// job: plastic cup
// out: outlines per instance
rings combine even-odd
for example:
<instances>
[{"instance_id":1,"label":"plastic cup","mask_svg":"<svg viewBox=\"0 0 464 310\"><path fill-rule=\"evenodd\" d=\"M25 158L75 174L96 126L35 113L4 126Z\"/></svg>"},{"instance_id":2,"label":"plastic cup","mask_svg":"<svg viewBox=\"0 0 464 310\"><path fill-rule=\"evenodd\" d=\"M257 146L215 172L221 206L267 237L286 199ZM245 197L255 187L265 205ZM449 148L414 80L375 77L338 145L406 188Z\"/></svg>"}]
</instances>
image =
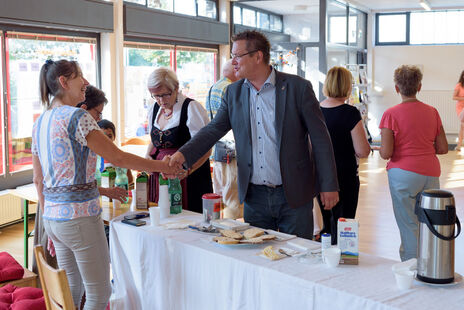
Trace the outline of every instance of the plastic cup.
<instances>
[{"instance_id":1,"label":"plastic cup","mask_svg":"<svg viewBox=\"0 0 464 310\"><path fill-rule=\"evenodd\" d=\"M330 267L333 268L339 265L341 255L341 251L340 249L335 247L331 247L331 248L325 248L322 254L324 258L324 262Z\"/></svg>"},{"instance_id":2,"label":"plastic cup","mask_svg":"<svg viewBox=\"0 0 464 310\"><path fill-rule=\"evenodd\" d=\"M116 209L121 209L121 201L117 200L118 199L113 199L113 208Z\"/></svg>"},{"instance_id":3,"label":"plastic cup","mask_svg":"<svg viewBox=\"0 0 464 310\"><path fill-rule=\"evenodd\" d=\"M150 222L151 226L159 226L160 224L160 208L158 207L150 207L149 210Z\"/></svg>"},{"instance_id":4,"label":"plastic cup","mask_svg":"<svg viewBox=\"0 0 464 310\"><path fill-rule=\"evenodd\" d=\"M394 272L397 285L400 290L406 290L410 288L411 288L413 281L415 273L415 272L410 270L404 269L400 269L402 270L395 270Z\"/></svg>"}]
</instances>

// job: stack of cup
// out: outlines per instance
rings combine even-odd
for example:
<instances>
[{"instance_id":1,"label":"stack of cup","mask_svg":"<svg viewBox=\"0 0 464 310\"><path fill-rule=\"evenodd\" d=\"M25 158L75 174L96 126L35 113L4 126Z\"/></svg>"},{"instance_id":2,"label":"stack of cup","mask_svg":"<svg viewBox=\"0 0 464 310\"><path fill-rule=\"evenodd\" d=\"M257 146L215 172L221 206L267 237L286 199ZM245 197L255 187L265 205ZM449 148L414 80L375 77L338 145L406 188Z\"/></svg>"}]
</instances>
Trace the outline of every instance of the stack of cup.
<instances>
[{"instance_id":1,"label":"stack of cup","mask_svg":"<svg viewBox=\"0 0 464 310\"><path fill-rule=\"evenodd\" d=\"M159 226L160 224L160 207L151 207L149 208L150 222L151 226Z\"/></svg>"},{"instance_id":2,"label":"stack of cup","mask_svg":"<svg viewBox=\"0 0 464 310\"><path fill-rule=\"evenodd\" d=\"M160 209L160 218L162 219L166 218L170 216L170 201L169 197L168 186L166 185L160 185L159 188L158 206Z\"/></svg>"}]
</instances>

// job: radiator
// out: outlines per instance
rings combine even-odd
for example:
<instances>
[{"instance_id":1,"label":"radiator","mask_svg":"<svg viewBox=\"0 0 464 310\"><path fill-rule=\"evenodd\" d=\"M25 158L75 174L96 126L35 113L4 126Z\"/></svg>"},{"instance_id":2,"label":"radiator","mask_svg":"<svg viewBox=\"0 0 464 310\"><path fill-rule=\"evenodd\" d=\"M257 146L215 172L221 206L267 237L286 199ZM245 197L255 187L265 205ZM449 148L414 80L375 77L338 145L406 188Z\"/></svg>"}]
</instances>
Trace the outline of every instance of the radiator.
<instances>
[{"instance_id":1,"label":"radiator","mask_svg":"<svg viewBox=\"0 0 464 310\"><path fill-rule=\"evenodd\" d=\"M435 107L438 111L440 115L443 125L446 134L458 134L460 125L455 109L456 101L452 100L453 91L445 90L429 90L425 91L420 91L417 98L425 103Z\"/></svg>"},{"instance_id":2,"label":"radiator","mask_svg":"<svg viewBox=\"0 0 464 310\"><path fill-rule=\"evenodd\" d=\"M3 192L5 193L0 193L0 226L14 221L20 220L23 216L23 200L20 198L8 193L7 190ZM36 204L29 204L29 214L35 214L37 206Z\"/></svg>"}]
</instances>

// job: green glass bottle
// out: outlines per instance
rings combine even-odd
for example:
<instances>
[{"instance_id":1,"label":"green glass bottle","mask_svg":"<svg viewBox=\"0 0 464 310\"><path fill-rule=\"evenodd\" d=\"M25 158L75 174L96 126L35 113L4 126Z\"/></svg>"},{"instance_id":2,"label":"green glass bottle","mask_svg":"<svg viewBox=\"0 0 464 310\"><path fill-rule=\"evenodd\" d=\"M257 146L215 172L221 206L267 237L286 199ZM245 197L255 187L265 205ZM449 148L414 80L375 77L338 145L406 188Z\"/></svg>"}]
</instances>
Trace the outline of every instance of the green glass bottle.
<instances>
[{"instance_id":1,"label":"green glass bottle","mask_svg":"<svg viewBox=\"0 0 464 310\"><path fill-rule=\"evenodd\" d=\"M116 171L115 186L125 189L127 192L128 190L128 184L127 169L125 168L116 167L115 169ZM129 197L126 197L125 201L122 203L128 203L129 199Z\"/></svg>"},{"instance_id":2,"label":"green glass bottle","mask_svg":"<svg viewBox=\"0 0 464 310\"><path fill-rule=\"evenodd\" d=\"M169 179L169 182L168 191L170 195L170 213L173 214L177 214L182 212L182 188L180 184L180 180L177 178L173 179Z\"/></svg>"}]
</instances>

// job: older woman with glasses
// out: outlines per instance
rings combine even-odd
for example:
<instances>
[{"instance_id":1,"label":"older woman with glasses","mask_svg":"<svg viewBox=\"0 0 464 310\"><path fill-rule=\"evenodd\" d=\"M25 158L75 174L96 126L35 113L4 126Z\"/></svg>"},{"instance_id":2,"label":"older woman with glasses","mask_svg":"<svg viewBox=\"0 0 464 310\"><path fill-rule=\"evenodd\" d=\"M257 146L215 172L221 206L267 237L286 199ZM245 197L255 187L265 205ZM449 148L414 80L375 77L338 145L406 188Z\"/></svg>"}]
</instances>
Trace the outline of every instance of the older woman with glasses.
<instances>
[{"instance_id":1,"label":"older woman with glasses","mask_svg":"<svg viewBox=\"0 0 464 310\"><path fill-rule=\"evenodd\" d=\"M179 92L179 82L175 73L167 68L157 68L148 78L147 87L156 103L148 110L148 122L151 141L147 149L146 158L161 159L173 153L188 141L203 127L209 123L207 112L203 106L198 102L186 97ZM212 184L209 159L211 150L194 164L190 169L180 176L183 195L182 208L197 212L202 213L202 194L212 193ZM158 173L153 173L151 179L152 193L149 197L151 201L158 202Z\"/></svg>"}]
</instances>

